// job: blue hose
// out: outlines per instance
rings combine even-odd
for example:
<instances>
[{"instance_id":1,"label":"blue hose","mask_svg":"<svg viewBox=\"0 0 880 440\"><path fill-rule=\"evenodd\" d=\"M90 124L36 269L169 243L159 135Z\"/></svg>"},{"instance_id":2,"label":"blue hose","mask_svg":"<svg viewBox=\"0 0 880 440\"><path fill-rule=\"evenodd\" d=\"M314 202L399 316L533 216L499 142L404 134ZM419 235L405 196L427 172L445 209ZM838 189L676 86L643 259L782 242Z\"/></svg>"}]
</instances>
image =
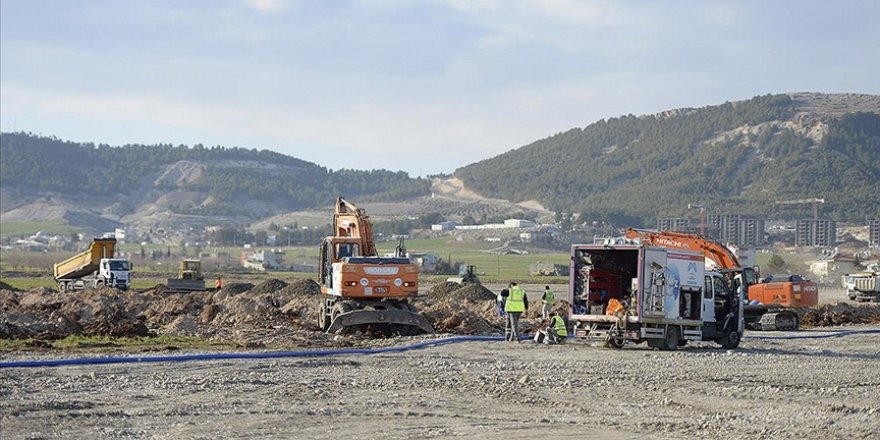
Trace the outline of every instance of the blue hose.
<instances>
[{"instance_id":1,"label":"blue hose","mask_svg":"<svg viewBox=\"0 0 880 440\"><path fill-rule=\"evenodd\" d=\"M880 333L880 329L865 329L863 330L847 330L826 332L822 332L822 334L805 334L801 333L796 335L781 335L777 336L765 335L752 335L744 336L744 339L775 340L774 339L786 340L791 339L822 339L827 338L842 337L857 334L873 334Z\"/></svg>"},{"instance_id":2,"label":"blue hose","mask_svg":"<svg viewBox=\"0 0 880 440\"><path fill-rule=\"evenodd\" d=\"M288 358L317 357L344 355L364 355L399 352L463 342L486 341L499 341L505 338L501 336L459 336L425 341L409 345L375 348L352 349L312 350L267 352L210 353L177 355L169 356L147 356L97 357L0 362L0 369L7 368L23 368L107 364L132 363L173 362L213 360Z\"/></svg>"},{"instance_id":3,"label":"blue hose","mask_svg":"<svg viewBox=\"0 0 880 440\"><path fill-rule=\"evenodd\" d=\"M400 352L464 342L477 342L500 341L504 340L504 336L459 336L425 341L409 345L378 348L289 351L269 352L206 353L200 354L189 354L169 356L148 356L98 357L0 362L0 369L9 368L33 368L63 366L132 363L176 362L192 361L249 359L295 358L337 356L342 355L365 355ZM863 330L849 330L830 332L817 335L802 334L786 336L762 336L754 335L744 336L748 339L818 339L848 336L858 334L871 334L880 333L880 329L867 329ZM522 340L530 339L527 335Z\"/></svg>"}]
</instances>

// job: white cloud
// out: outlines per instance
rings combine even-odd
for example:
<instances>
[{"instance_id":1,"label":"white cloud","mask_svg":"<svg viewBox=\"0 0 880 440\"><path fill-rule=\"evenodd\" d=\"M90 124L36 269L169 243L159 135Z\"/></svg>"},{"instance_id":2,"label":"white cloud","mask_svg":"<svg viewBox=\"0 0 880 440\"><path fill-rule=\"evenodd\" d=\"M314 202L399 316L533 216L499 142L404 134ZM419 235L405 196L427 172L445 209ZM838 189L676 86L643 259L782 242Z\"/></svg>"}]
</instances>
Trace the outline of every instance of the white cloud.
<instances>
[{"instance_id":1,"label":"white cloud","mask_svg":"<svg viewBox=\"0 0 880 440\"><path fill-rule=\"evenodd\" d=\"M253 9L263 13L276 13L285 11L290 5L290 0L245 0L246 4Z\"/></svg>"}]
</instances>

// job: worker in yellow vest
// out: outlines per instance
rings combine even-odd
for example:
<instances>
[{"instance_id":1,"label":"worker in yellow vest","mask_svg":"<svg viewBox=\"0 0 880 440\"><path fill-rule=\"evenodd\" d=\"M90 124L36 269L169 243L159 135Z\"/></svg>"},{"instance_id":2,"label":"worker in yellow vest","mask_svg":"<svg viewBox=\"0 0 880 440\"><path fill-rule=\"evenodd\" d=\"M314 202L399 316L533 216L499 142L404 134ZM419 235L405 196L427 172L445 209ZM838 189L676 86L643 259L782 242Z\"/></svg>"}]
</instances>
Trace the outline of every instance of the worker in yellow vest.
<instances>
[{"instance_id":1,"label":"worker in yellow vest","mask_svg":"<svg viewBox=\"0 0 880 440\"><path fill-rule=\"evenodd\" d=\"M568 335L567 324L563 316L554 311L555 312L551 312L551 318L550 323L546 331L547 336L544 343L551 344L560 344L564 342Z\"/></svg>"},{"instance_id":2,"label":"worker in yellow vest","mask_svg":"<svg viewBox=\"0 0 880 440\"><path fill-rule=\"evenodd\" d=\"M534 339L535 343L544 343L550 345L563 343L569 334L567 330L568 324L565 318L556 311L551 311L550 318L548 326L536 332Z\"/></svg>"},{"instance_id":3,"label":"worker in yellow vest","mask_svg":"<svg viewBox=\"0 0 880 440\"><path fill-rule=\"evenodd\" d=\"M511 282L505 302L504 312L507 318L506 321L505 336L507 341L519 342L519 337L518 324L520 316L528 309L528 299L523 289L515 282Z\"/></svg>"},{"instance_id":4,"label":"worker in yellow vest","mask_svg":"<svg viewBox=\"0 0 880 440\"><path fill-rule=\"evenodd\" d=\"M550 311L555 300L555 295L549 286L545 286L545 290L542 299L542 319L547 319L550 315Z\"/></svg>"}]
</instances>

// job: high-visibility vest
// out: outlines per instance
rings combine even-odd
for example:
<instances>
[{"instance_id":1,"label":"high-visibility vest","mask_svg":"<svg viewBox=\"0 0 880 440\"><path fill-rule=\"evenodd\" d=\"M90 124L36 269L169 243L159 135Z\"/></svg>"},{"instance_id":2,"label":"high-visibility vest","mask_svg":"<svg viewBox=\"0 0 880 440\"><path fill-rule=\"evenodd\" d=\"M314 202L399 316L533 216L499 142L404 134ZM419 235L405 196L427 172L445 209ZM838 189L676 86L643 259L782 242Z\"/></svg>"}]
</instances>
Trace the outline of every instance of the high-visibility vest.
<instances>
[{"instance_id":1,"label":"high-visibility vest","mask_svg":"<svg viewBox=\"0 0 880 440\"><path fill-rule=\"evenodd\" d=\"M505 304L505 312L524 312L525 310L524 300L523 299L525 294L523 290L518 286L514 286L509 289L509 295Z\"/></svg>"},{"instance_id":2,"label":"high-visibility vest","mask_svg":"<svg viewBox=\"0 0 880 440\"><path fill-rule=\"evenodd\" d=\"M548 289L549 290L545 290L543 298L543 302L546 304L551 304L554 302L555 296L553 291Z\"/></svg>"},{"instance_id":3,"label":"high-visibility vest","mask_svg":"<svg viewBox=\"0 0 880 440\"><path fill-rule=\"evenodd\" d=\"M551 324L555 329L556 334L561 337L568 337L567 329L564 320L561 316L557 315L552 317Z\"/></svg>"}]
</instances>

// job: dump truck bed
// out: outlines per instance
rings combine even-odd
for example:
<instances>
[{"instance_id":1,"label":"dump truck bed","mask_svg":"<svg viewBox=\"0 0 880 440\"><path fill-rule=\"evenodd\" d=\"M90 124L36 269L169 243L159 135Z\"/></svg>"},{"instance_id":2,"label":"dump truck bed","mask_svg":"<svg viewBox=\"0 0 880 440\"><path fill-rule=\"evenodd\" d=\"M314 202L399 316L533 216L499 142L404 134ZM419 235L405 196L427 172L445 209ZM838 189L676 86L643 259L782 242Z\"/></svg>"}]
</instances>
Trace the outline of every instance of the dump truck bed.
<instances>
[{"instance_id":1,"label":"dump truck bed","mask_svg":"<svg viewBox=\"0 0 880 440\"><path fill-rule=\"evenodd\" d=\"M59 263L54 264L53 271L55 279L76 279L84 277L96 271L99 267L102 258L113 258L115 252L116 238L96 238L90 244L88 249L65 260Z\"/></svg>"}]
</instances>

